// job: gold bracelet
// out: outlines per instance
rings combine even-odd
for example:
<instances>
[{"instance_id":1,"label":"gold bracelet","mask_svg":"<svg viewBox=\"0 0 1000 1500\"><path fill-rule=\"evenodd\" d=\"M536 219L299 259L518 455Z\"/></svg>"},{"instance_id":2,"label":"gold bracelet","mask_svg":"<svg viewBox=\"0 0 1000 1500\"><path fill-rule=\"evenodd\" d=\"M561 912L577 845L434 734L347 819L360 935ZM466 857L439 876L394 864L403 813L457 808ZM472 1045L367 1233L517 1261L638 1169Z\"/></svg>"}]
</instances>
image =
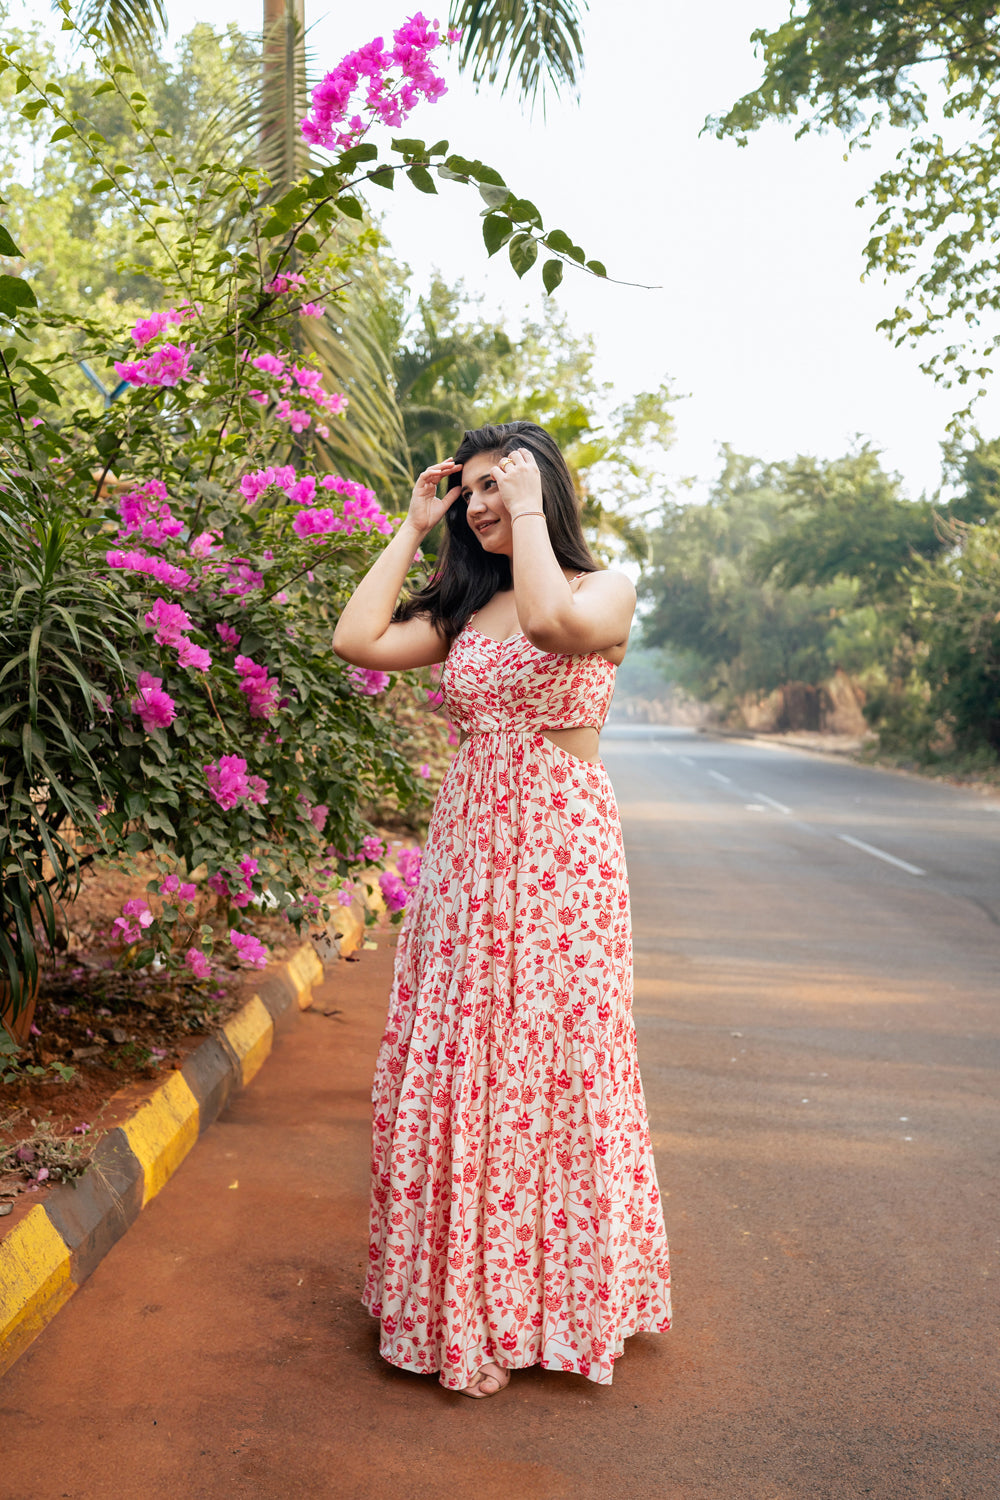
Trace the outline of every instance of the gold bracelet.
<instances>
[{"instance_id":1,"label":"gold bracelet","mask_svg":"<svg viewBox=\"0 0 1000 1500\"><path fill-rule=\"evenodd\" d=\"M532 516L536 515L544 518L545 514L543 510L526 510L526 511L518 513L511 517L512 522L524 516Z\"/></svg>"}]
</instances>

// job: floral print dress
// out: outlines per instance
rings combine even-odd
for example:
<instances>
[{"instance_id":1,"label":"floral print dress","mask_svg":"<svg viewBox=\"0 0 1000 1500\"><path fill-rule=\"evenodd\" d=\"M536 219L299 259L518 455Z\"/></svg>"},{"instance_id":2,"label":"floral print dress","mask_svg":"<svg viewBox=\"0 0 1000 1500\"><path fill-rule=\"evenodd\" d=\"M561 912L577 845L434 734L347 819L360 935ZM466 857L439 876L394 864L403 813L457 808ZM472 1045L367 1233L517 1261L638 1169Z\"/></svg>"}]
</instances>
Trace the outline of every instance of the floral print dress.
<instances>
[{"instance_id":1,"label":"floral print dress","mask_svg":"<svg viewBox=\"0 0 1000 1500\"><path fill-rule=\"evenodd\" d=\"M574 656L538 651L522 633L499 641L468 625L450 648L441 682L451 717L468 736L451 764L435 804L420 879L401 928L388 1019L375 1074L370 1260L363 1303L381 1321L381 1355L397 1367L439 1375L443 1385L462 1389L486 1360L513 1369L539 1364L609 1384L626 1336L671 1326L668 1251L638 1068L632 1014L632 953L627 879L618 810L603 764L578 760L543 736L541 730L604 724L613 691L615 667L597 654Z\"/></svg>"}]
</instances>

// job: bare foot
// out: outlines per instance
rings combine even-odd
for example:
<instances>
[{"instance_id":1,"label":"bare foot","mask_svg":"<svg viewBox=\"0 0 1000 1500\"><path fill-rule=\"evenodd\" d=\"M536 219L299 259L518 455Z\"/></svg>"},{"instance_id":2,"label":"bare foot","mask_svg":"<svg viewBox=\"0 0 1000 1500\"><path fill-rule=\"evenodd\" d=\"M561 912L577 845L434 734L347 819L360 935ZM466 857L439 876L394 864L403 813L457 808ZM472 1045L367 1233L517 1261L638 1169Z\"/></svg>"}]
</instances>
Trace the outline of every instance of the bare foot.
<instances>
[{"instance_id":1,"label":"bare foot","mask_svg":"<svg viewBox=\"0 0 1000 1500\"><path fill-rule=\"evenodd\" d=\"M462 1388L461 1393L474 1399L480 1399L498 1394L510 1381L510 1372L492 1362L487 1362L480 1367L469 1386Z\"/></svg>"}]
</instances>

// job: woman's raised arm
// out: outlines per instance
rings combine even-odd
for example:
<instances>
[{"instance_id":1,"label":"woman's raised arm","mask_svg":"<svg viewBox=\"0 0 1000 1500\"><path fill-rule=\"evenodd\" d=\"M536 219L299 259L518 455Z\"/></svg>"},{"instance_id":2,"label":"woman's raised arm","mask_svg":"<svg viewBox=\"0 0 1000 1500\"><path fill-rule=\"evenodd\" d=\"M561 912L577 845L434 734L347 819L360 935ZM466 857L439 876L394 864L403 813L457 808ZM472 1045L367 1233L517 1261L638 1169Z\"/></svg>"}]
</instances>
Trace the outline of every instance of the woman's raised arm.
<instances>
[{"instance_id":1,"label":"woman's raised arm","mask_svg":"<svg viewBox=\"0 0 1000 1500\"><path fill-rule=\"evenodd\" d=\"M448 647L447 639L429 620L419 618L393 623L392 615L417 549L460 492L456 489L441 497L436 494L439 482L462 468L449 459L424 471L417 480L405 520L358 585L339 618L333 637L334 652L355 666L385 671L405 670L444 661Z\"/></svg>"},{"instance_id":2,"label":"woman's raised arm","mask_svg":"<svg viewBox=\"0 0 1000 1500\"><path fill-rule=\"evenodd\" d=\"M636 604L636 590L626 575L612 570L590 574L574 591L552 549L542 505L542 479L531 451L521 448L507 455L491 472L497 483L500 499L511 517L512 567L517 618L526 637L542 651L571 654L605 651L626 644Z\"/></svg>"}]
</instances>

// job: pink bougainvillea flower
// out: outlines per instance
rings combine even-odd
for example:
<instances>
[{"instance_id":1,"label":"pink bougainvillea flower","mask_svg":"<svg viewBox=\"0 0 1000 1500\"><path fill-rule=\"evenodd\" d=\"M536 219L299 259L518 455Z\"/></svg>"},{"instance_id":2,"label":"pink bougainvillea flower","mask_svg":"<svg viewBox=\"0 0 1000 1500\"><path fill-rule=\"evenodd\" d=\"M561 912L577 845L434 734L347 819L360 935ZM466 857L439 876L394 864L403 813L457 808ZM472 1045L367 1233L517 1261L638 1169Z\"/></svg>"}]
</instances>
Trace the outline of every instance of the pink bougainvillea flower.
<instances>
[{"instance_id":1,"label":"pink bougainvillea flower","mask_svg":"<svg viewBox=\"0 0 1000 1500\"><path fill-rule=\"evenodd\" d=\"M429 779L431 775L431 770L429 764L425 763L418 768L417 775L424 779Z\"/></svg>"},{"instance_id":2,"label":"pink bougainvillea flower","mask_svg":"<svg viewBox=\"0 0 1000 1500\"><path fill-rule=\"evenodd\" d=\"M266 967L268 951L264 944L253 935L241 933L235 929L231 929L229 936L231 942L236 949L240 960L246 964L259 968Z\"/></svg>"},{"instance_id":3,"label":"pink bougainvillea flower","mask_svg":"<svg viewBox=\"0 0 1000 1500\"><path fill-rule=\"evenodd\" d=\"M175 874L168 874L160 884L158 888L159 894L166 896L173 894L178 890L180 884L179 877Z\"/></svg>"},{"instance_id":4,"label":"pink bougainvillea flower","mask_svg":"<svg viewBox=\"0 0 1000 1500\"><path fill-rule=\"evenodd\" d=\"M131 899L122 905L122 915L114 919L114 926L120 929L123 942L132 943L140 938L143 930L151 925L154 919L147 903L140 899Z\"/></svg>"},{"instance_id":5,"label":"pink bougainvillea flower","mask_svg":"<svg viewBox=\"0 0 1000 1500\"><path fill-rule=\"evenodd\" d=\"M120 379L137 386L175 387L180 381L190 378L191 347L187 345L164 344L151 355L128 362L114 362L114 368Z\"/></svg>"},{"instance_id":6,"label":"pink bougainvillea flower","mask_svg":"<svg viewBox=\"0 0 1000 1500\"><path fill-rule=\"evenodd\" d=\"M408 889L414 889L419 881L422 859L420 849L404 848L399 851L396 860L397 871Z\"/></svg>"},{"instance_id":7,"label":"pink bougainvillea flower","mask_svg":"<svg viewBox=\"0 0 1000 1500\"><path fill-rule=\"evenodd\" d=\"M195 883L191 882L185 882L180 884L176 894L178 902L190 902L195 900L197 893L197 887Z\"/></svg>"},{"instance_id":8,"label":"pink bougainvillea flower","mask_svg":"<svg viewBox=\"0 0 1000 1500\"><path fill-rule=\"evenodd\" d=\"M264 284L263 291L280 294L294 286L300 288L306 286L305 278L301 273L284 272L279 274L269 282Z\"/></svg>"},{"instance_id":9,"label":"pink bougainvillea flower","mask_svg":"<svg viewBox=\"0 0 1000 1500\"><path fill-rule=\"evenodd\" d=\"M193 556L201 558L208 556L221 545L221 540L217 534L211 531L205 531L198 534L190 544L190 551Z\"/></svg>"},{"instance_id":10,"label":"pink bougainvillea flower","mask_svg":"<svg viewBox=\"0 0 1000 1500\"><path fill-rule=\"evenodd\" d=\"M184 632L192 628L192 619L181 606L158 597L153 600L152 609L143 617L146 627L155 631L154 638L159 645L177 646L183 638Z\"/></svg>"},{"instance_id":11,"label":"pink bougainvillea flower","mask_svg":"<svg viewBox=\"0 0 1000 1500\"><path fill-rule=\"evenodd\" d=\"M310 112L300 125L307 142L334 150L343 150L355 143L367 124L357 108L363 108L370 118L396 129L421 98L434 101L447 91L444 81L429 63L429 54L445 40L419 13L394 32L392 51L384 49L381 37L348 55L313 88ZM399 77L391 78L392 70L398 70Z\"/></svg>"},{"instance_id":12,"label":"pink bougainvillea flower","mask_svg":"<svg viewBox=\"0 0 1000 1500\"><path fill-rule=\"evenodd\" d=\"M322 833L329 813L329 807L324 804L319 804L312 807L309 815L312 822L317 831Z\"/></svg>"},{"instance_id":13,"label":"pink bougainvillea flower","mask_svg":"<svg viewBox=\"0 0 1000 1500\"><path fill-rule=\"evenodd\" d=\"M289 423L292 431L296 433L304 431L310 424L312 419L309 413L303 410L293 408L288 400L281 400L276 407L274 414L277 420Z\"/></svg>"},{"instance_id":14,"label":"pink bougainvillea flower","mask_svg":"<svg viewBox=\"0 0 1000 1500\"><path fill-rule=\"evenodd\" d=\"M402 911L405 907L407 899L407 891L398 875L390 871L383 871L379 878L379 886L386 904L387 909L391 912Z\"/></svg>"},{"instance_id":15,"label":"pink bougainvillea flower","mask_svg":"<svg viewBox=\"0 0 1000 1500\"><path fill-rule=\"evenodd\" d=\"M310 302L303 302L298 309L300 315L312 317L321 317L325 315L326 308L322 305Z\"/></svg>"},{"instance_id":16,"label":"pink bougainvillea flower","mask_svg":"<svg viewBox=\"0 0 1000 1500\"><path fill-rule=\"evenodd\" d=\"M271 486L276 485L287 490L295 482L296 472L292 465L276 467L272 466L243 476L240 483L240 491L249 505L255 502L258 496Z\"/></svg>"},{"instance_id":17,"label":"pink bougainvillea flower","mask_svg":"<svg viewBox=\"0 0 1000 1500\"><path fill-rule=\"evenodd\" d=\"M382 859L386 851L386 847L383 841L374 835L366 835L362 841L359 853L368 862L372 863Z\"/></svg>"},{"instance_id":18,"label":"pink bougainvillea flower","mask_svg":"<svg viewBox=\"0 0 1000 1500\"><path fill-rule=\"evenodd\" d=\"M206 672L210 667L212 662L211 656L207 649L198 646L185 637L179 642L177 659L180 666Z\"/></svg>"},{"instance_id":19,"label":"pink bougainvillea flower","mask_svg":"<svg viewBox=\"0 0 1000 1500\"><path fill-rule=\"evenodd\" d=\"M267 801L267 782L259 776L254 775L248 778L249 790L247 796L247 800L258 805L264 805ZM281 743L280 736L276 742Z\"/></svg>"},{"instance_id":20,"label":"pink bougainvillea flower","mask_svg":"<svg viewBox=\"0 0 1000 1500\"><path fill-rule=\"evenodd\" d=\"M230 809L247 796L250 790L246 774L247 770L247 761L240 756L228 755L221 757L218 763L203 766L211 795L218 805L224 809Z\"/></svg>"},{"instance_id":21,"label":"pink bougainvillea flower","mask_svg":"<svg viewBox=\"0 0 1000 1500\"><path fill-rule=\"evenodd\" d=\"M386 690L389 684L389 674L376 669L354 668L348 676L362 694L370 696L374 696Z\"/></svg>"},{"instance_id":22,"label":"pink bougainvillea flower","mask_svg":"<svg viewBox=\"0 0 1000 1500\"><path fill-rule=\"evenodd\" d=\"M127 551L113 549L106 552L105 559L109 568L126 570L150 575L163 585L179 590L183 590L197 587L196 583L192 576L183 569L168 563L165 559L149 556L137 550Z\"/></svg>"},{"instance_id":23,"label":"pink bougainvillea flower","mask_svg":"<svg viewBox=\"0 0 1000 1500\"><path fill-rule=\"evenodd\" d=\"M252 361L253 367L261 372L281 376L285 371L285 361L278 355L268 353L255 357Z\"/></svg>"},{"instance_id":24,"label":"pink bougainvillea flower","mask_svg":"<svg viewBox=\"0 0 1000 1500\"><path fill-rule=\"evenodd\" d=\"M176 716L176 707L173 699L162 688L162 680L144 671L139 676L137 684L138 690L137 696L131 700L131 711L139 716L146 731L168 727Z\"/></svg>"},{"instance_id":25,"label":"pink bougainvillea flower","mask_svg":"<svg viewBox=\"0 0 1000 1500\"><path fill-rule=\"evenodd\" d=\"M241 639L241 635L232 626L225 622L218 622L215 627L217 633L226 647L233 648L238 645Z\"/></svg>"},{"instance_id":26,"label":"pink bougainvillea flower","mask_svg":"<svg viewBox=\"0 0 1000 1500\"><path fill-rule=\"evenodd\" d=\"M294 503L307 506L312 504L315 498L316 488L316 479L311 476L305 476L287 490L288 499Z\"/></svg>"},{"instance_id":27,"label":"pink bougainvillea flower","mask_svg":"<svg viewBox=\"0 0 1000 1500\"><path fill-rule=\"evenodd\" d=\"M208 979L211 974L211 965L206 955L199 949L195 947L189 947L185 955L185 962L191 970L195 977L199 979Z\"/></svg>"},{"instance_id":28,"label":"pink bougainvillea flower","mask_svg":"<svg viewBox=\"0 0 1000 1500\"><path fill-rule=\"evenodd\" d=\"M140 320L130 332L135 343L141 347L157 337L170 325L179 323L184 320L186 314L176 309L169 309L151 314L148 318ZM189 310L187 315L193 316L193 312Z\"/></svg>"},{"instance_id":29,"label":"pink bougainvillea flower","mask_svg":"<svg viewBox=\"0 0 1000 1500\"><path fill-rule=\"evenodd\" d=\"M228 898L230 894L230 888L227 880L221 872L216 872L208 877L207 882L210 889L216 894Z\"/></svg>"},{"instance_id":30,"label":"pink bougainvillea flower","mask_svg":"<svg viewBox=\"0 0 1000 1500\"><path fill-rule=\"evenodd\" d=\"M242 655L235 658L235 666L241 678L240 689L247 697L251 717L268 718L273 714L279 686L277 678L269 678L265 667L254 662L251 658Z\"/></svg>"},{"instance_id":31,"label":"pink bougainvillea flower","mask_svg":"<svg viewBox=\"0 0 1000 1500\"><path fill-rule=\"evenodd\" d=\"M355 898L357 893L357 888L353 882L345 882L340 888L337 894L337 899L340 904L346 906L351 905Z\"/></svg>"}]
</instances>

